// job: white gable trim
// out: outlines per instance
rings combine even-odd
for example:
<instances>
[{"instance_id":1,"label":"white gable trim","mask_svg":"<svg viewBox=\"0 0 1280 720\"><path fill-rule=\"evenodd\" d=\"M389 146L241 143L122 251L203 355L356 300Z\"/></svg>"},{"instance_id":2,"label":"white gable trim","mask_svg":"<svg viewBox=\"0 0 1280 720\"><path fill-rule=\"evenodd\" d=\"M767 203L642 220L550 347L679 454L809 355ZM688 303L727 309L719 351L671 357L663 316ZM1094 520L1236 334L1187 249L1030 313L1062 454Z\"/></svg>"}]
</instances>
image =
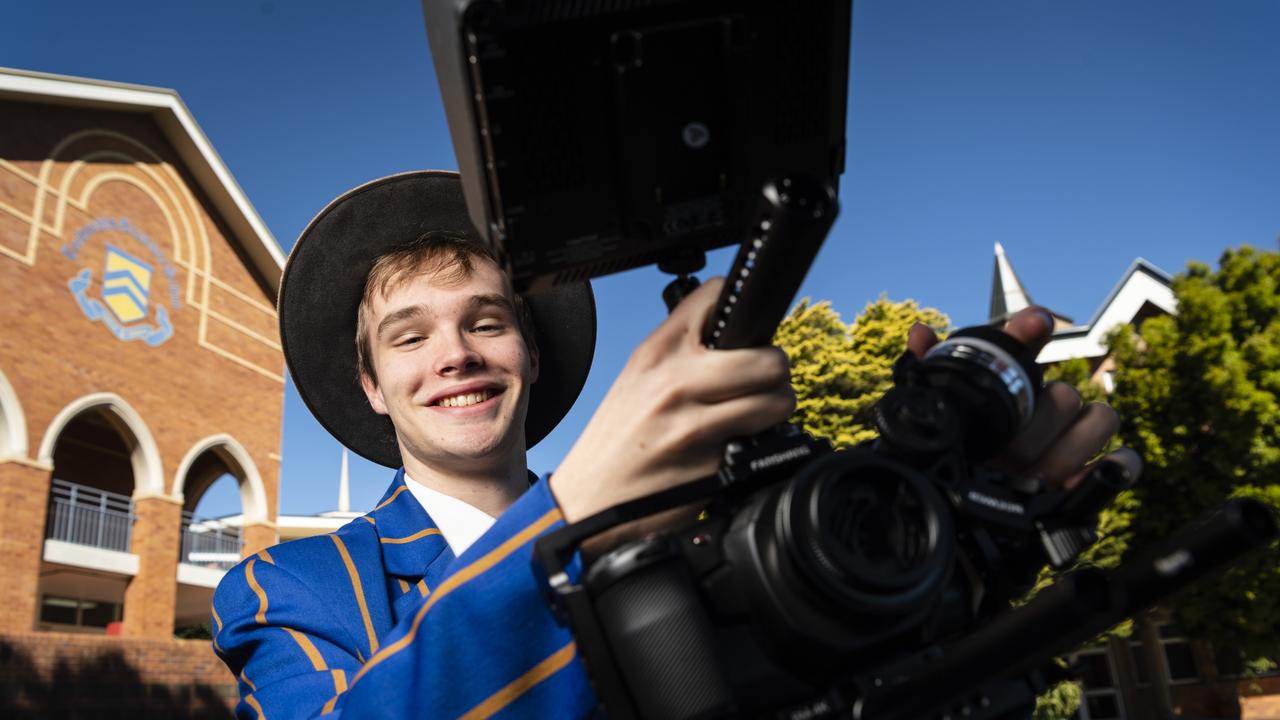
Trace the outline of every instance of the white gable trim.
<instances>
[{"instance_id":1,"label":"white gable trim","mask_svg":"<svg viewBox=\"0 0 1280 720\"><path fill-rule=\"evenodd\" d=\"M212 203L260 275L268 282L273 295L277 293L285 257L281 249L176 92L172 90L25 71L0 67L0 98L151 114Z\"/></svg>"},{"instance_id":2,"label":"white gable trim","mask_svg":"<svg viewBox=\"0 0 1280 720\"><path fill-rule=\"evenodd\" d=\"M1073 327L1056 333L1036 359L1040 364L1050 364L1078 357L1093 358L1104 356L1107 352L1104 342L1108 332L1116 326L1130 322L1142 307L1149 302L1170 314L1176 314L1176 299L1170 284L1171 278L1154 266L1142 259L1136 259L1118 285L1113 290L1088 325Z\"/></svg>"}]
</instances>

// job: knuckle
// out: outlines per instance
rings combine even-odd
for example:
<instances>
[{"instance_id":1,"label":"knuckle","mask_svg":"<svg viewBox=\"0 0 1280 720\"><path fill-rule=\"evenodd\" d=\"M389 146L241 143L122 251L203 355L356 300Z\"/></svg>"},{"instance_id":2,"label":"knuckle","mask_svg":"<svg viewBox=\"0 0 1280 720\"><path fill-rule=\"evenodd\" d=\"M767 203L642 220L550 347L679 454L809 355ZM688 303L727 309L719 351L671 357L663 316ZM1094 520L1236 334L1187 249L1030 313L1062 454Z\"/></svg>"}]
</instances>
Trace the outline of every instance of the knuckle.
<instances>
[{"instance_id":1,"label":"knuckle","mask_svg":"<svg viewBox=\"0 0 1280 720\"><path fill-rule=\"evenodd\" d=\"M1092 402L1085 407L1083 412L1090 416L1098 419L1098 422L1104 423L1111 433L1115 432L1119 429L1120 419L1119 414L1108 404L1101 402Z\"/></svg>"},{"instance_id":2,"label":"knuckle","mask_svg":"<svg viewBox=\"0 0 1280 720\"><path fill-rule=\"evenodd\" d=\"M778 348L772 348L766 353L765 368L770 380L776 383L786 382L790 382L790 365L789 360L784 351Z\"/></svg>"},{"instance_id":3,"label":"knuckle","mask_svg":"<svg viewBox=\"0 0 1280 720\"><path fill-rule=\"evenodd\" d=\"M683 405L688 400L688 389L677 383L660 383L647 394L651 398L655 405L660 411L671 412Z\"/></svg>"},{"instance_id":4,"label":"knuckle","mask_svg":"<svg viewBox=\"0 0 1280 720\"><path fill-rule=\"evenodd\" d=\"M768 408L772 414L781 415L783 419L790 416L796 409L798 400L793 388L789 385L778 389L770 394L768 400L769 404Z\"/></svg>"},{"instance_id":5,"label":"knuckle","mask_svg":"<svg viewBox=\"0 0 1280 720\"><path fill-rule=\"evenodd\" d=\"M1082 404L1082 398L1079 391L1071 384L1061 381L1051 381L1045 385L1045 392L1049 393L1055 400L1063 405L1079 409Z\"/></svg>"}]
</instances>

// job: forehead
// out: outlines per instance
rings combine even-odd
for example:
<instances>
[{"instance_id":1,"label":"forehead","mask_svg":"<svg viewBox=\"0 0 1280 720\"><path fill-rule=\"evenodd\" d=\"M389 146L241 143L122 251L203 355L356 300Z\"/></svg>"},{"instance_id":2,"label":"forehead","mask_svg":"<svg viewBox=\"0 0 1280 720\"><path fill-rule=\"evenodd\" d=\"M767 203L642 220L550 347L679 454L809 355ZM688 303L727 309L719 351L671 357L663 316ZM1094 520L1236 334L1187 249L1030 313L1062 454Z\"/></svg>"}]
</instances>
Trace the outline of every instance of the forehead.
<instances>
[{"instance_id":1,"label":"forehead","mask_svg":"<svg viewBox=\"0 0 1280 720\"><path fill-rule=\"evenodd\" d=\"M411 270L389 283L384 293L374 292L371 301L373 315L377 317L406 305L425 304L430 310L443 312L460 303L464 303L476 296L502 295L509 301L513 300L513 292L510 283L505 275L494 263L483 257L472 257L472 272L467 273L455 266L435 267Z\"/></svg>"}]
</instances>

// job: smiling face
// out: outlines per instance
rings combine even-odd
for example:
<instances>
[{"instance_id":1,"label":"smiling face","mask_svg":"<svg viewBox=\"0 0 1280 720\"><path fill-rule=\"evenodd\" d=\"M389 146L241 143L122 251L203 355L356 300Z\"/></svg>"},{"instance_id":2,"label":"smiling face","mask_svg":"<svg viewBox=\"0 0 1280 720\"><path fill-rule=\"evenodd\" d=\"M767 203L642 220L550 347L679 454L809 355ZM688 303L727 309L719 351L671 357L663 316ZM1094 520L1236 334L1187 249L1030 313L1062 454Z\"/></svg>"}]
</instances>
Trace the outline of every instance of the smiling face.
<instances>
[{"instance_id":1,"label":"smiling face","mask_svg":"<svg viewBox=\"0 0 1280 720\"><path fill-rule=\"evenodd\" d=\"M443 473L508 472L516 464L523 473L525 443L524 430L530 387L537 377L537 353L531 353L521 333L513 292L501 271L488 259L474 256L470 273L439 267L411 273L386 287L385 292L373 292L362 310L371 372L362 373L361 384L374 411L391 417L407 471L416 478L415 467Z\"/></svg>"}]
</instances>

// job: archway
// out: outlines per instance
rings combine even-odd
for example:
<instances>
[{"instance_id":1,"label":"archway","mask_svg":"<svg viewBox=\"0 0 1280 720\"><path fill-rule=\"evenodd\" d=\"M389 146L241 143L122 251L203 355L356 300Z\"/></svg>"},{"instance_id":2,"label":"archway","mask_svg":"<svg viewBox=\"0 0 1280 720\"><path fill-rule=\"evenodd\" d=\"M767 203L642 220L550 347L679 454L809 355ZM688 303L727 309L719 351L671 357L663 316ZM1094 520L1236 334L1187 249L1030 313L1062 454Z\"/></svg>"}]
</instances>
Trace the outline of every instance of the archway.
<instances>
[{"instance_id":1,"label":"archway","mask_svg":"<svg viewBox=\"0 0 1280 720\"><path fill-rule=\"evenodd\" d=\"M247 451L232 436L220 434L203 439L195 444L180 463L173 480L172 495L182 500L183 521L179 556L177 602L175 608L175 625L180 635L192 636L193 629L208 622L212 592L223 572L239 562L244 543L244 526L264 522L267 516L266 494L260 474Z\"/></svg>"},{"instance_id":2,"label":"archway","mask_svg":"<svg viewBox=\"0 0 1280 720\"><path fill-rule=\"evenodd\" d=\"M122 493L152 495L164 495L164 483L158 449L149 428L138 413L125 400L113 393L94 393L72 402L55 417L47 429L38 451L37 461L54 467L55 478L59 472L54 459L55 450L67 427L83 416L99 428L104 424L114 431L122 441L134 482L129 487L119 486L114 490ZM92 437L103 438L100 430Z\"/></svg>"},{"instance_id":3,"label":"archway","mask_svg":"<svg viewBox=\"0 0 1280 720\"><path fill-rule=\"evenodd\" d=\"M122 399L110 392L83 397L65 408L50 425L41 444L37 460L53 467L38 593L40 629L80 632L105 632L108 625L122 619L125 589L138 570L138 558L131 553L135 519L133 497L137 489L156 488L160 474L159 455L149 430L138 414Z\"/></svg>"},{"instance_id":4,"label":"archway","mask_svg":"<svg viewBox=\"0 0 1280 720\"><path fill-rule=\"evenodd\" d=\"M27 433L24 411L17 395L4 373L0 370L0 460L8 458L26 459L28 450Z\"/></svg>"}]
</instances>

